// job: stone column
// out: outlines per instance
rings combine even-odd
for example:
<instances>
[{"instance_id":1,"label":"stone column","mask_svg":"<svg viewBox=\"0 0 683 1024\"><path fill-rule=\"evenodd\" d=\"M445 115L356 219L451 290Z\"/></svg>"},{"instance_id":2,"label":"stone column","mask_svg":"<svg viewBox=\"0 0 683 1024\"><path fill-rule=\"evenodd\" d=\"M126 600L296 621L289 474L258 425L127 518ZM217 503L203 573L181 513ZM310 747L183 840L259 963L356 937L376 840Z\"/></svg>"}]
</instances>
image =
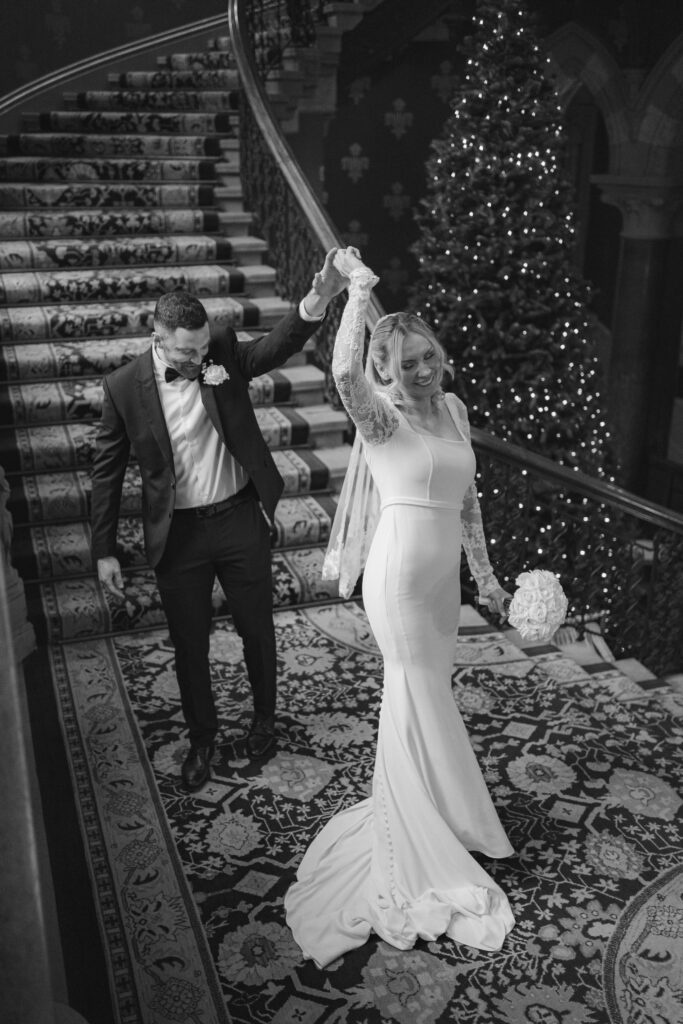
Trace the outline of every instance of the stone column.
<instances>
[{"instance_id":1,"label":"stone column","mask_svg":"<svg viewBox=\"0 0 683 1024\"><path fill-rule=\"evenodd\" d=\"M621 483L628 489L643 493L647 471L647 454L652 451L663 452L673 398L669 392L676 379L683 303L683 276L675 282L673 269L680 259L680 248L675 241L677 213L683 204L683 186L673 179L595 175L590 179L601 188L602 200L619 208L623 219L620 254L612 329L613 340L608 379L608 406L615 432L622 469Z\"/></svg>"}]
</instances>

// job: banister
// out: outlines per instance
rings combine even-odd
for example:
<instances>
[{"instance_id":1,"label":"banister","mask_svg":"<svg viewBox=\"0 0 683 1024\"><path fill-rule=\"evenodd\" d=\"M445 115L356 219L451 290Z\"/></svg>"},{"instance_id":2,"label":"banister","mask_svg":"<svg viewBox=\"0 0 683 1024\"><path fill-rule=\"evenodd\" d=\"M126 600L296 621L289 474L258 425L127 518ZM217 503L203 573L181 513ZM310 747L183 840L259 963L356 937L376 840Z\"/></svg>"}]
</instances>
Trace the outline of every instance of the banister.
<instances>
[{"instance_id":1,"label":"banister","mask_svg":"<svg viewBox=\"0 0 683 1024\"><path fill-rule=\"evenodd\" d=\"M683 515L634 494L616 485L559 464L544 456L498 438L478 428L471 427L473 445L476 450L492 455L497 459L518 466L524 471L535 470L541 476L603 503L608 504L653 526L668 529L683 535Z\"/></svg>"},{"instance_id":2,"label":"banister","mask_svg":"<svg viewBox=\"0 0 683 1024\"><path fill-rule=\"evenodd\" d=\"M315 192L303 174L296 158L279 128L265 89L254 69L253 48L247 32L243 28L246 24L246 0L228 0L228 25L235 59L242 84L250 98L251 111L265 141L289 186L292 193L308 222L313 233L325 252L334 247L343 247L344 243ZM371 296L366 322L370 330L384 313L384 309L375 297Z\"/></svg>"},{"instance_id":3,"label":"banister","mask_svg":"<svg viewBox=\"0 0 683 1024\"><path fill-rule=\"evenodd\" d=\"M27 104L55 90L61 90L67 82L72 86L78 80L111 65L121 70L125 63L148 51L172 46L192 35L210 33L225 26L225 14L205 18L189 24L185 24L161 33L134 40L108 50L93 54L81 60L57 69L26 84L0 97L0 120L15 110L25 110Z\"/></svg>"},{"instance_id":4,"label":"banister","mask_svg":"<svg viewBox=\"0 0 683 1024\"><path fill-rule=\"evenodd\" d=\"M472 442L480 463L477 482L486 534L500 579L510 585L522 569L543 567L559 574L570 601L570 622L581 633L598 623L615 657L636 657L657 674L683 671L683 515L631 493L606 480L597 479L472 427ZM245 0L229 0L229 32L242 85L243 111L240 121L244 194L273 250L276 269L281 276L280 293L293 300L306 287L319 252L340 244L338 233L305 177L274 116L255 61L250 32L263 32L263 8L257 0L248 8ZM339 402L329 368L341 305L335 304L320 330L314 358L325 373L329 400ZM383 310L375 298L365 322L371 329ZM273 31L276 39L292 39L290 27L278 23ZM463 584L469 597L472 584L463 565ZM277 4L277 15L286 18L289 12Z\"/></svg>"}]
</instances>

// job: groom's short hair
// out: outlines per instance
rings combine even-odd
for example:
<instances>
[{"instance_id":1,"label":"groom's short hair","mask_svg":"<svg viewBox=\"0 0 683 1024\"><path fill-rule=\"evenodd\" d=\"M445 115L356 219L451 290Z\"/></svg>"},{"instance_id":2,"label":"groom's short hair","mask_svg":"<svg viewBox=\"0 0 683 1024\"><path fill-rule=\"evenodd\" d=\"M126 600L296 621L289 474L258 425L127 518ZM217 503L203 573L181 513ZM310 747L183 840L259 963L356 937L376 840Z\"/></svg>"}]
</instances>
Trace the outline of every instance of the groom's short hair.
<instances>
[{"instance_id":1,"label":"groom's short hair","mask_svg":"<svg viewBox=\"0 0 683 1024\"><path fill-rule=\"evenodd\" d=\"M204 326L209 320L204 306L195 296L185 291L176 290L166 293L159 297L155 307L153 316L155 329L163 328L169 332L173 332L180 328L188 330L195 330Z\"/></svg>"}]
</instances>

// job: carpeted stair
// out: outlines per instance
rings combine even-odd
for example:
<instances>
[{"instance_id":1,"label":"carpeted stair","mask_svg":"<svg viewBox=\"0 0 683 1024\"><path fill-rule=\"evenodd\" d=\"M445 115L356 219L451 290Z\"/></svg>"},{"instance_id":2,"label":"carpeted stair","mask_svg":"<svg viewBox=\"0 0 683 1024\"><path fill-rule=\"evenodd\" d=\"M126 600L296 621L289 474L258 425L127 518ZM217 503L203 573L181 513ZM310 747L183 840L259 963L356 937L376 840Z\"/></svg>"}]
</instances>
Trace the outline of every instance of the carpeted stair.
<instances>
[{"instance_id":1,"label":"carpeted stair","mask_svg":"<svg viewBox=\"0 0 683 1024\"><path fill-rule=\"evenodd\" d=\"M247 758L243 743L252 705L239 640L226 617L218 621L210 643L221 729L211 783L198 795L183 791L179 773L185 749L170 646L152 575L144 564L139 526L140 477L132 462L124 486L119 540L126 581L126 602L106 600L89 565L89 474L101 402L100 376L148 347L153 306L160 292L181 283L202 297L212 321L229 321L246 337L269 328L288 306L275 296L264 242L250 234L252 218L242 205L235 129L238 85L225 42L204 53L165 58L155 70L115 77L107 89L65 96L65 110L27 117L21 133L0 140L0 463L10 480L14 564L21 573L46 669L29 677L28 694L70 983L81 987L79 1007L93 1023L319 1024L516 1024L535 1019L580 1024L660 1024L681 1019L683 795L680 791L682 699L656 680L637 686L613 665L578 663L552 646L523 649L465 608L452 687L515 855L486 865L510 898L518 924L500 953L482 952L441 939L401 952L374 938L323 972L302 957L285 925L282 899L308 843L331 814L365 797L371 785L382 663L363 611L356 603L338 602L320 578L321 558L346 457L345 418L323 403L322 374L302 358L252 383L253 404L287 487L277 513L273 558L280 673L276 752L262 764ZM95 905L99 933L83 939L84 913L75 893L80 847L68 845L70 792L86 858L83 906ZM100 942L103 954L102 979L89 958Z\"/></svg>"},{"instance_id":2,"label":"carpeted stair","mask_svg":"<svg viewBox=\"0 0 683 1024\"><path fill-rule=\"evenodd\" d=\"M89 476L101 406L101 376L148 348L154 304L161 293L180 287L200 296L212 322L233 324L243 340L268 330L290 307L274 293L275 269L267 264L267 243L251 233L251 216L242 203L237 135L238 79L224 38L207 51L158 58L157 68L109 76L101 91L64 94L64 109L24 115L19 133L0 137L0 427L0 464L8 475L14 524L13 563L25 582L30 617L40 641L53 642L150 627L164 622L152 574L145 565L139 516L140 482L132 462L125 484L118 542L127 585L124 604L104 596L90 565ZM259 422L285 481L285 495L278 508L274 533L274 596L278 608L329 600L336 590L320 580L321 559L334 510L333 491L345 467L345 417L323 402L323 375L303 354L281 369L252 382L252 395ZM226 613L220 589L214 595L217 616Z\"/></svg>"}]
</instances>

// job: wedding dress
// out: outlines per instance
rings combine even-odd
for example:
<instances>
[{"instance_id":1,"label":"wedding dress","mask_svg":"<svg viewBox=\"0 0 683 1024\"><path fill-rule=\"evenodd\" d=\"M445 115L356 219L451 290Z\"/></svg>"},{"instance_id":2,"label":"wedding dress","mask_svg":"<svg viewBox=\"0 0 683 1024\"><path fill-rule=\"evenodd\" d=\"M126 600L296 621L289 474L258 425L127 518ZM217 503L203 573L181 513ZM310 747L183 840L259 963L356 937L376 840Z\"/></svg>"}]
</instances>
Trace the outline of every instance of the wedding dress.
<instances>
[{"instance_id":1,"label":"wedding dress","mask_svg":"<svg viewBox=\"0 0 683 1024\"><path fill-rule=\"evenodd\" d=\"M335 345L333 369L340 394L362 437L366 457L381 499L381 512L364 571L363 596L367 616L384 659L384 683L371 797L335 815L310 844L285 899L288 923L305 956L322 967L367 940L372 930L397 949L412 948L417 938L432 940L441 935L483 950L499 950L514 921L506 896L469 851L500 859L513 852L491 800L452 694L451 681L460 612L460 554L462 542L481 593L498 586L488 560L474 480L475 465L464 406L451 394L444 399L460 435L460 441L419 433L386 396L374 390L361 371L365 309L375 277L365 267L351 273L349 296Z\"/></svg>"}]
</instances>

